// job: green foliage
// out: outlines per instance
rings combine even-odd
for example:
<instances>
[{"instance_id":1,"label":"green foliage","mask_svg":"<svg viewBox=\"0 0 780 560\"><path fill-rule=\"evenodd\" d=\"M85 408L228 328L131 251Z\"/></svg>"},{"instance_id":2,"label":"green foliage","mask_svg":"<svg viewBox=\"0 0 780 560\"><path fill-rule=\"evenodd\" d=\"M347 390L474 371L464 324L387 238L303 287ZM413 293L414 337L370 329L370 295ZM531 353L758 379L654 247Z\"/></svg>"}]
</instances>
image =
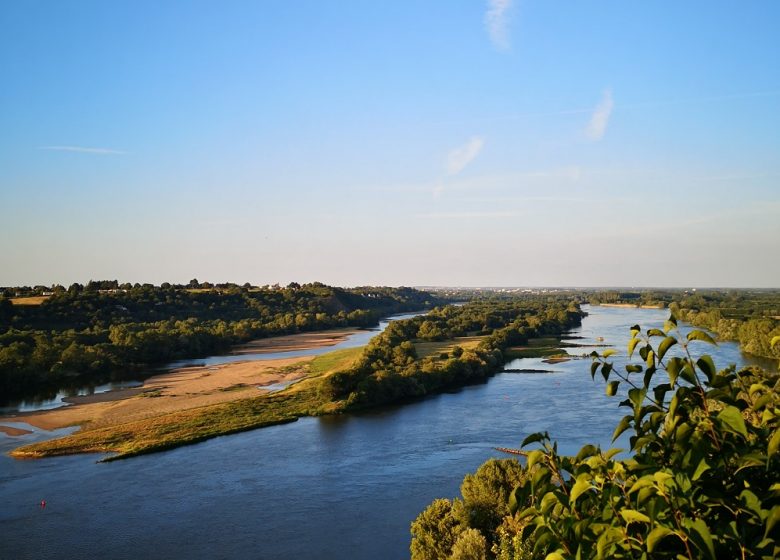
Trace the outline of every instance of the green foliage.
<instances>
[{"instance_id":1,"label":"green foliage","mask_svg":"<svg viewBox=\"0 0 780 560\"><path fill-rule=\"evenodd\" d=\"M778 418L780 411L777 376L755 369L716 371L709 356L693 360L691 345L715 342L699 330L682 339L668 331L658 347L652 343L653 331L643 338L635 328L629 348L637 347L644 364L627 366L623 375L603 356L595 355L592 376L600 372L607 382L626 385L628 398L620 403L630 410L615 431L615 439L626 430L631 430L630 444L633 455L625 460L615 459L616 449L605 453L593 446L585 446L576 457L560 456L546 434L537 434L525 439L542 443L541 449L529 455L526 478L514 491L511 501L514 516L522 525L521 540L533 546L534 557L589 558L775 558L780 552L776 523L780 510L778 474L780 468ZM681 355L663 360L666 350L675 344L681 346Z\"/></svg>"},{"instance_id":2,"label":"green foliage","mask_svg":"<svg viewBox=\"0 0 780 560\"><path fill-rule=\"evenodd\" d=\"M670 558L744 558L771 559L780 556L780 376L755 368L717 370L710 356L694 357L698 345L715 343L702 330L681 338L673 316L662 331L652 330L641 336L639 327L632 328L628 354L637 353L640 363L628 364L624 374L610 363L607 354L595 354L591 375L602 374L609 395L624 394L620 406L629 409L615 430L614 439L629 430L630 457L621 460L619 448L603 451L594 445L585 445L576 456L561 456L545 432L526 436L522 446L538 444L527 453L526 464L518 474L520 481L505 502L510 511L496 528L483 527L481 531L497 559Z\"/></svg>"},{"instance_id":3,"label":"green foliage","mask_svg":"<svg viewBox=\"0 0 780 560\"><path fill-rule=\"evenodd\" d=\"M525 475L523 467L514 459L490 459L473 474L467 475L461 486L462 499L452 501L441 499L435 500L412 524L411 530L413 537L410 547L413 559L426 560L434 558L450 559L457 554L459 558L484 558L492 544L495 534L510 511L509 498L514 488L521 483Z\"/></svg>"},{"instance_id":4,"label":"green foliage","mask_svg":"<svg viewBox=\"0 0 780 560\"><path fill-rule=\"evenodd\" d=\"M74 285L67 291L59 290L39 306L12 306L8 299L0 298L0 395L7 400L51 394L62 388L106 382L113 375L137 375L137 371L154 365L226 352L232 345L254 339L277 335L347 326L365 327L376 323L381 316L397 312L421 309L439 301L428 293L406 288L356 288L348 290L317 283L279 288L256 289L229 284L216 287L193 280L189 286L120 285L115 281L92 281L85 287Z\"/></svg>"},{"instance_id":5,"label":"green foliage","mask_svg":"<svg viewBox=\"0 0 780 560\"><path fill-rule=\"evenodd\" d=\"M342 401L345 409L363 408L441 392L445 390L483 381L499 370L505 362L504 351L512 345L526 342L529 337L558 334L580 324L583 313L577 305L562 297L551 302L538 300L481 300L461 306L450 306L435 308L428 315L392 322L385 331L372 339L355 365L349 369L323 379L321 393L329 399ZM467 349L457 348L447 357L433 356L418 358L414 342L422 336L437 338L443 333L450 337L464 337L477 331L485 336L476 347Z\"/></svg>"}]
</instances>

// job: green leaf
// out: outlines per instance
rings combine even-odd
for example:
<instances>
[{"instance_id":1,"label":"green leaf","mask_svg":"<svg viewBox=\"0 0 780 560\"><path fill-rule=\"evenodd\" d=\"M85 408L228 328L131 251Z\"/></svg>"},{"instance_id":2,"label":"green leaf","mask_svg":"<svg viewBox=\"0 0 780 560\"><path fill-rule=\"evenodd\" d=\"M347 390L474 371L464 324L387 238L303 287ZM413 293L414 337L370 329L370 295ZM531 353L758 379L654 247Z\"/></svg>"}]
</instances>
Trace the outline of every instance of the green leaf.
<instances>
[{"instance_id":1,"label":"green leaf","mask_svg":"<svg viewBox=\"0 0 780 560\"><path fill-rule=\"evenodd\" d=\"M639 522L650 523L650 518L646 515L638 511L629 509L622 509L620 513L627 525L633 522Z\"/></svg>"},{"instance_id":2,"label":"green leaf","mask_svg":"<svg viewBox=\"0 0 780 560\"><path fill-rule=\"evenodd\" d=\"M594 361L591 365L590 370L592 379L596 378L595 377L595 374L598 370L600 366L600 362Z\"/></svg>"},{"instance_id":3,"label":"green leaf","mask_svg":"<svg viewBox=\"0 0 780 560\"><path fill-rule=\"evenodd\" d=\"M773 434L768 444L767 452L767 456L770 457L777 453L780 446L780 430L776 429Z\"/></svg>"},{"instance_id":4,"label":"green leaf","mask_svg":"<svg viewBox=\"0 0 780 560\"><path fill-rule=\"evenodd\" d=\"M712 560L715 560L715 552L711 534L705 522L701 519L697 519L691 523L691 528L700 539L693 539L695 544L701 549L703 543L704 547L703 552L707 552Z\"/></svg>"},{"instance_id":5,"label":"green leaf","mask_svg":"<svg viewBox=\"0 0 780 560\"><path fill-rule=\"evenodd\" d=\"M679 358L671 358L668 362L666 366L666 370L670 380L670 384L673 388L679 375L682 360Z\"/></svg>"},{"instance_id":6,"label":"green leaf","mask_svg":"<svg viewBox=\"0 0 780 560\"><path fill-rule=\"evenodd\" d=\"M771 510L766 520L766 528L764 538L766 538L770 535L772 530L777 523L780 522L780 506L776 504Z\"/></svg>"},{"instance_id":7,"label":"green leaf","mask_svg":"<svg viewBox=\"0 0 780 560\"><path fill-rule=\"evenodd\" d=\"M658 357L660 361L664 356L670 347L678 343L675 337L668 336L658 345Z\"/></svg>"},{"instance_id":8,"label":"green leaf","mask_svg":"<svg viewBox=\"0 0 780 560\"><path fill-rule=\"evenodd\" d=\"M669 535L675 532L663 526L656 526L649 534L647 538L647 549L649 553L652 553L660 540Z\"/></svg>"},{"instance_id":9,"label":"green leaf","mask_svg":"<svg viewBox=\"0 0 780 560\"><path fill-rule=\"evenodd\" d=\"M780 336L775 336L771 339L770 344L771 348L773 348L778 344L780 344Z\"/></svg>"},{"instance_id":10,"label":"green leaf","mask_svg":"<svg viewBox=\"0 0 780 560\"><path fill-rule=\"evenodd\" d=\"M647 352L646 363L647 367L649 368L654 366L655 364L655 354L653 350L652 349Z\"/></svg>"},{"instance_id":11,"label":"green leaf","mask_svg":"<svg viewBox=\"0 0 780 560\"><path fill-rule=\"evenodd\" d=\"M649 329L647 333L649 337L658 336L659 336L663 337L667 335L661 330L656 328L652 328L654 329Z\"/></svg>"},{"instance_id":12,"label":"green leaf","mask_svg":"<svg viewBox=\"0 0 780 560\"><path fill-rule=\"evenodd\" d=\"M741 413L735 406L728 406L720 412L717 417L728 431L739 434L746 438L747 438L747 432L745 423Z\"/></svg>"},{"instance_id":13,"label":"green leaf","mask_svg":"<svg viewBox=\"0 0 780 560\"><path fill-rule=\"evenodd\" d=\"M641 331L641 330L639 325L635 325L630 328L631 336L633 338L635 338Z\"/></svg>"},{"instance_id":14,"label":"green leaf","mask_svg":"<svg viewBox=\"0 0 780 560\"><path fill-rule=\"evenodd\" d=\"M702 474L707 470L710 469L710 465L706 462L705 458L702 458L699 463L693 475L692 476L691 480L695 481L699 479Z\"/></svg>"},{"instance_id":15,"label":"green leaf","mask_svg":"<svg viewBox=\"0 0 780 560\"><path fill-rule=\"evenodd\" d=\"M549 435L545 432L539 432L528 435L521 444L521 448L531 443L540 442L549 439Z\"/></svg>"},{"instance_id":16,"label":"green leaf","mask_svg":"<svg viewBox=\"0 0 780 560\"><path fill-rule=\"evenodd\" d=\"M638 338L632 337L628 344L628 354L629 358L631 358L634 352L636 347L641 341L642 340Z\"/></svg>"},{"instance_id":17,"label":"green leaf","mask_svg":"<svg viewBox=\"0 0 780 560\"><path fill-rule=\"evenodd\" d=\"M677 328L677 321L674 315L672 314L669 319L665 321L664 328L664 332L668 332L676 328Z\"/></svg>"},{"instance_id":18,"label":"green leaf","mask_svg":"<svg viewBox=\"0 0 780 560\"><path fill-rule=\"evenodd\" d=\"M526 464L529 469L541 460L544 454L543 451L537 449L529 452L526 457Z\"/></svg>"},{"instance_id":19,"label":"green leaf","mask_svg":"<svg viewBox=\"0 0 780 560\"><path fill-rule=\"evenodd\" d=\"M607 358L612 355L616 354L617 352L615 349L611 348L610 348L603 351L602 356L603 358Z\"/></svg>"},{"instance_id":20,"label":"green leaf","mask_svg":"<svg viewBox=\"0 0 780 560\"><path fill-rule=\"evenodd\" d=\"M609 396L614 396L616 393L619 385L619 381L611 381L607 383L606 388L606 395Z\"/></svg>"},{"instance_id":21,"label":"green leaf","mask_svg":"<svg viewBox=\"0 0 780 560\"><path fill-rule=\"evenodd\" d=\"M572 507L579 496L583 493L591 488L591 475L588 473L583 473L578 476L575 483L572 488L569 497L569 502Z\"/></svg>"},{"instance_id":22,"label":"green leaf","mask_svg":"<svg viewBox=\"0 0 780 560\"><path fill-rule=\"evenodd\" d=\"M697 340L701 341L706 342L713 345L717 345L716 341L708 334L706 332L699 330L693 330L687 334L687 340L690 341Z\"/></svg>"},{"instance_id":23,"label":"green leaf","mask_svg":"<svg viewBox=\"0 0 780 560\"><path fill-rule=\"evenodd\" d=\"M627 373L638 373L642 372L643 368L642 366L635 364L630 364L625 366Z\"/></svg>"},{"instance_id":24,"label":"green leaf","mask_svg":"<svg viewBox=\"0 0 780 560\"><path fill-rule=\"evenodd\" d=\"M607 451L604 455L604 457L608 460L609 460L617 454L623 452L624 450L625 449L617 448L612 448Z\"/></svg>"},{"instance_id":25,"label":"green leaf","mask_svg":"<svg viewBox=\"0 0 780 560\"><path fill-rule=\"evenodd\" d=\"M633 416L624 416L621 420L616 428L613 433L612 439L613 443L623 432L629 428L633 419Z\"/></svg>"},{"instance_id":26,"label":"green leaf","mask_svg":"<svg viewBox=\"0 0 780 560\"><path fill-rule=\"evenodd\" d=\"M703 355L698 359L696 363L699 368L705 375L710 383L716 373L716 368L712 359L709 355Z\"/></svg>"},{"instance_id":27,"label":"green leaf","mask_svg":"<svg viewBox=\"0 0 780 560\"><path fill-rule=\"evenodd\" d=\"M545 560L565 560L565 558L561 553L560 551L554 551L556 552L549 553L545 558Z\"/></svg>"},{"instance_id":28,"label":"green leaf","mask_svg":"<svg viewBox=\"0 0 780 560\"><path fill-rule=\"evenodd\" d=\"M581 461L586 458L599 454L599 449L595 446L588 444L583 446L577 455L575 459L577 461Z\"/></svg>"}]
</instances>

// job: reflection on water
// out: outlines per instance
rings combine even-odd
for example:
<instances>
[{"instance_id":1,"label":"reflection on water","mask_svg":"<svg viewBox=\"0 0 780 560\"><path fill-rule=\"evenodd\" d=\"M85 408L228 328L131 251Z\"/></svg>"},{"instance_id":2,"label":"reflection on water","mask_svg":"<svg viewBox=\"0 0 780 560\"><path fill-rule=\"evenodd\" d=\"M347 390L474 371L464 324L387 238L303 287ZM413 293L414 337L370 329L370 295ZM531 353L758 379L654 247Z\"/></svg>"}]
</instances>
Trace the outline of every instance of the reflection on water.
<instances>
[{"instance_id":1,"label":"reflection on water","mask_svg":"<svg viewBox=\"0 0 780 560\"><path fill-rule=\"evenodd\" d=\"M0 456L0 524L3 528L0 558L34 559L111 557L120 559L151 558L194 559L229 558L349 558L395 559L408 557L409 524L433 498L457 496L462 478L490 457L501 456L493 447L515 447L531 432L546 430L557 440L562 453L575 453L586 441L608 446L612 430L623 413L617 406L620 399L605 397L603 380L591 380L587 358L550 365L535 359L515 360L506 367L555 371L545 375L509 373L497 375L487 383L402 406L384 408L357 415L302 419L298 422L210 440L196 445L113 463L95 464L95 457L81 456L22 462ZM666 311L594 307L580 329L571 333L583 344L594 344L599 336L625 354L629 326L639 322L645 328L662 326ZM718 366L746 361L733 342L715 348L696 342L701 351L711 351ZM6 450L37 435L13 439L0 437L0 447ZM42 498L48 502L45 512L37 506Z\"/></svg>"}]
</instances>

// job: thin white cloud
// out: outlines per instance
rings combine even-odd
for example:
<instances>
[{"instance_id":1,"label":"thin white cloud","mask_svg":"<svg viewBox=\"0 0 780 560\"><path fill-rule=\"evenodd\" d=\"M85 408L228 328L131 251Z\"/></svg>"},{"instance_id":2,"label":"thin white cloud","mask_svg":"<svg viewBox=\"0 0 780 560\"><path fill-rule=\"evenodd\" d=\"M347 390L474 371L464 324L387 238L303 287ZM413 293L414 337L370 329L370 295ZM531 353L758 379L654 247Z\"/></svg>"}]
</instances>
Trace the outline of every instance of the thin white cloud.
<instances>
[{"instance_id":1,"label":"thin white cloud","mask_svg":"<svg viewBox=\"0 0 780 560\"><path fill-rule=\"evenodd\" d=\"M106 148L74 146L42 146L37 149L43 150L71 152L104 155L122 155L127 153L127 152L120 150Z\"/></svg>"},{"instance_id":2,"label":"thin white cloud","mask_svg":"<svg viewBox=\"0 0 780 560\"><path fill-rule=\"evenodd\" d=\"M614 104L611 90L607 88L604 92L601 100L596 107L592 115L586 131L587 136L592 140L596 141L602 139L605 134Z\"/></svg>"},{"instance_id":3,"label":"thin white cloud","mask_svg":"<svg viewBox=\"0 0 780 560\"><path fill-rule=\"evenodd\" d=\"M489 211L487 212L444 212L424 213L416 214L416 218L431 219L452 219L485 218L500 218L519 217L523 215L523 213L510 211Z\"/></svg>"},{"instance_id":4,"label":"thin white cloud","mask_svg":"<svg viewBox=\"0 0 780 560\"><path fill-rule=\"evenodd\" d=\"M511 6L512 0L488 0L487 5L487 10L484 18L485 26L491 41L495 48L499 50L508 50L510 47L510 43L508 31L508 11Z\"/></svg>"},{"instance_id":5,"label":"thin white cloud","mask_svg":"<svg viewBox=\"0 0 780 560\"><path fill-rule=\"evenodd\" d=\"M479 136L474 136L465 144L452 150L448 155L446 165L446 170L448 175L453 176L458 174L478 156L484 145L485 141L483 137Z\"/></svg>"}]
</instances>

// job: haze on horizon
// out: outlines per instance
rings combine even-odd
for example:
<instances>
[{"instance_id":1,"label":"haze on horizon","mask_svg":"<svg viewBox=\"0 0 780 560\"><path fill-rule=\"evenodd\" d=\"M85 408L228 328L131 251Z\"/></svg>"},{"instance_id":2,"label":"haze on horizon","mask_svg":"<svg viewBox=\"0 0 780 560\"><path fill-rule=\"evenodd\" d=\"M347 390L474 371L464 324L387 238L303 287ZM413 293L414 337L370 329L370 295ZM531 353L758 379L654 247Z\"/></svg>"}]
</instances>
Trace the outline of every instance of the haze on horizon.
<instances>
[{"instance_id":1,"label":"haze on horizon","mask_svg":"<svg viewBox=\"0 0 780 560\"><path fill-rule=\"evenodd\" d=\"M571 3L509 0L454 2L443 0L423 3L303 2L7 2L0 5L0 209L0 285L66 284L94 279L147 282L227 281L258 284L319 281L335 285L780 287L780 33L780 4L769 0L738 4L724 1Z\"/></svg>"}]
</instances>

